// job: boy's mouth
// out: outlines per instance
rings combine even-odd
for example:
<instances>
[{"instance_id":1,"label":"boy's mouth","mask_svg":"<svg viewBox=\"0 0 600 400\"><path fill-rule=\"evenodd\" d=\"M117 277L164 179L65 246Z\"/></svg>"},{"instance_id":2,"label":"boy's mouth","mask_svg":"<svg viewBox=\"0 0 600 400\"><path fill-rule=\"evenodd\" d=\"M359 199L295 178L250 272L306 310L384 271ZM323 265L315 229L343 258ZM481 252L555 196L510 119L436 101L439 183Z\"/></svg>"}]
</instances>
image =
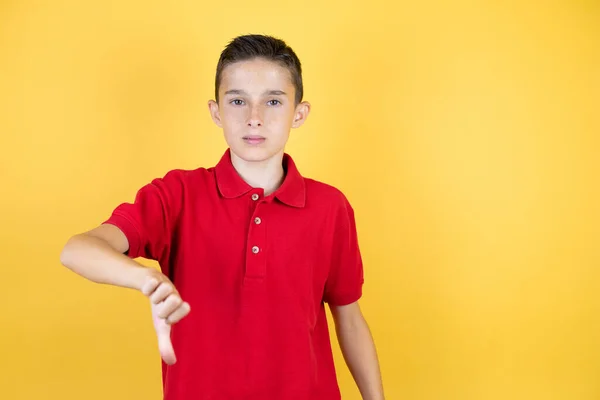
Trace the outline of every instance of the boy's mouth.
<instances>
[{"instance_id":1,"label":"boy's mouth","mask_svg":"<svg viewBox=\"0 0 600 400\"><path fill-rule=\"evenodd\" d=\"M263 143L266 139L266 138L259 135L246 135L248 136L244 136L243 139L246 143L253 145L255 145Z\"/></svg>"}]
</instances>

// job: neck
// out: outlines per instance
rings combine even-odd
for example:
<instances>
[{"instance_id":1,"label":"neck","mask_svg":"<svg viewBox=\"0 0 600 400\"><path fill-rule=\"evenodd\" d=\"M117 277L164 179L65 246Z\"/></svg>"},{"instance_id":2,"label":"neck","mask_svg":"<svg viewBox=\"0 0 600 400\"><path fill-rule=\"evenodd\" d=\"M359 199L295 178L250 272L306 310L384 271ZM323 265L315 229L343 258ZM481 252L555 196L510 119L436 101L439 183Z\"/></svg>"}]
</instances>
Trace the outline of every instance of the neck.
<instances>
[{"instance_id":1,"label":"neck","mask_svg":"<svg viewBox=\"0 0 600 400\"><path fill-rule=\"evenodd\" d=\"M246 183L255 188L262 188L266 196L277 190L284 180L284 172L282 164L283 152L263 161L257 162L243 160L231 152L231 160L234 167L239 175Z\"/></svg>"}]
</instances>

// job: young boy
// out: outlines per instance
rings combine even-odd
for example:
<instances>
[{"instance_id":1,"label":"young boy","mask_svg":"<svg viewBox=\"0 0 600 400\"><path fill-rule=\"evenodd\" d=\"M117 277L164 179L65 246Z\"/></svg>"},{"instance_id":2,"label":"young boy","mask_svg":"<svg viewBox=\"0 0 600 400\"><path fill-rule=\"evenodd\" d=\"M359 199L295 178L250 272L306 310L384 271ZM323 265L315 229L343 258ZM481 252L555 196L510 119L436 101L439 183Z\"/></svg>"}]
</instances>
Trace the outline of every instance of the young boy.
<instances>
[{"instance_id":1,"label":"young boy","mask_svg":"<svg viewBox=\"0 0 600 400\"><path fill-rule=\"evenodd\" d=\"M340 190L301 175L291 157L284 150L291 128L299 128L309 115L310 104L303 101L301 65L294 51L281 40L268 36L248 35L236 38L223 50L217 67L215 100L208 103L212 119L223 131L228 147L216 167L172 171L139 189L134 202L120 204L108 219L93 230L71 237L60 256L62 264L91 281L136 289L149 298L162 361L165 400L237 399L258 400L340 400L324 304L329 303L344 358L364 399L384 399L375 345L357 302L362 295L363 271L352 207ZM160 271L146 267L133 260L140 257L159 261Z\"/></svg>"}]
</instances>

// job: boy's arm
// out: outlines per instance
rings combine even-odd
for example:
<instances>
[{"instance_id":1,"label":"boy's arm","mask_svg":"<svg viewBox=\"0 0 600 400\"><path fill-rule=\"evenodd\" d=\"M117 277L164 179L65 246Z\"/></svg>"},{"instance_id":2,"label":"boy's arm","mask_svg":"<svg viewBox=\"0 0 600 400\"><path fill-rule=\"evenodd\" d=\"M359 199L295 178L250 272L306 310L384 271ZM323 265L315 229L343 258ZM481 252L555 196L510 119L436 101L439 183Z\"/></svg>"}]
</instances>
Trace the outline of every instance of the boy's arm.
<instances>
[{"instance_id":1,"label":"boy's arm","mask_svg":"<svg viewBox=\"0 0 600 400\"><path fill-rule=\"evenodd\" d=\"M358 301L351 304L342 306L330 306L335 325L338 341L346 363L355 381L364 400L383 400L384 396L379 364L375 346L369 327L361 312Z\"/></svg>"},{"instance_id":2,"label":"boy's arm","mask_svg":"<svg viewBox=\"0 0 600 400\"><path fill-rule=\"evenodd\" d=\"M178 322L190 312L190 307L188 303L183 301L177 290L169 279L159 271L144 266L138 263L125 254L129 248L129 242L123 231L111 224L103 224L90 231L76 235L69 239L61 252L60 259L62 264L77 274L93 282L124 287L137 290L150 299L154 324L161 356L166 363L171 365L176 362L176 356L170 338L170 325Z\"/></svg>"},{"instance_id":3,"label":"boy's arm","mask_svg":"<svg viewBox=\"0 0 600 400\"><path fill-rule=\"evenodd\" d=\"M93 282L118 286L140 290L151 270L143 266L123 253L129 249L129 243L124 233L114 225L104 224L90 231L76 235L70 238L61 252L60 259L62 264L77 274Z\"/></svg>"}]
</instances>

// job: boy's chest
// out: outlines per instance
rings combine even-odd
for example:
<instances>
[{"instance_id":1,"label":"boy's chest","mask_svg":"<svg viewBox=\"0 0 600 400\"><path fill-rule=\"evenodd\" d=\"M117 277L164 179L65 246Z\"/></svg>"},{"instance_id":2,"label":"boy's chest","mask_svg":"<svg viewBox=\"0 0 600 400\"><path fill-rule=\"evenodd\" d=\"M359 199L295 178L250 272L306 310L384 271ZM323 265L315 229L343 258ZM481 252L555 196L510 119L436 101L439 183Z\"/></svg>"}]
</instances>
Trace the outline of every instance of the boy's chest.
<instances>
[{"instance_id":1,"label":"boy's chest","mask_svg":"<svg viewBox=\"0 0 600 400\"><path fill-rule=\"evenodd\" d=\"M233 199L222 203L189 209L182 218L177 236L181 237L177 257L193 269L186 279L200 280L225 289L231 285L238 286L248 281L264 281L277 285L307 292L318 290L324 285L330 267L333 233L328 227L327 215L302 208L295 208L273 201L244 201L240 199Z\"/></svg>"}]
</instances>

